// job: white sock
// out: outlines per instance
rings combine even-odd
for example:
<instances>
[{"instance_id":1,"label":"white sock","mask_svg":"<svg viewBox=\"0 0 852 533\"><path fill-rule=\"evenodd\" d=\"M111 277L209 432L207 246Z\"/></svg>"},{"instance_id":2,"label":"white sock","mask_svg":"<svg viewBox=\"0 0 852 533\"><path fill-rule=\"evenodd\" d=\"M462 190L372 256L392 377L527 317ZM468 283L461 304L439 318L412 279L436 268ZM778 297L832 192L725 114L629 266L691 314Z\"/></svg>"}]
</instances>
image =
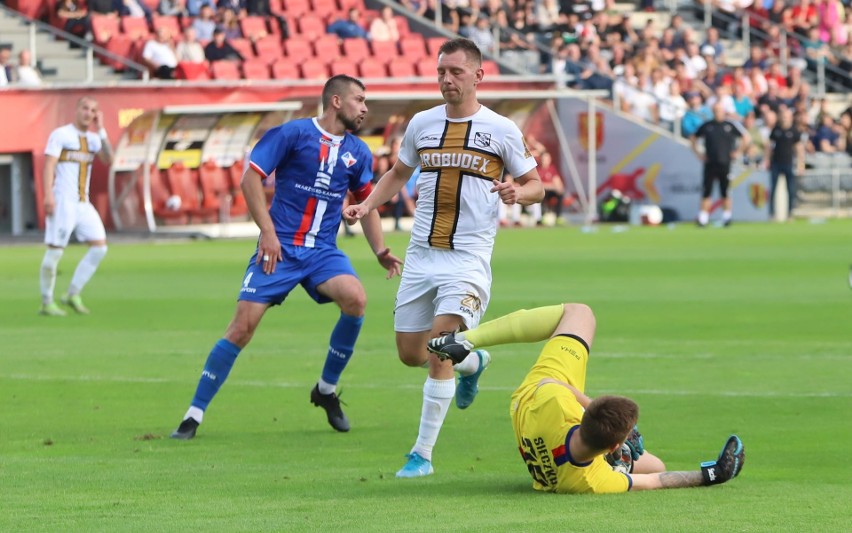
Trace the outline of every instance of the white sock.
<instances>
[{"instance_id":1,"label":"white sock","mask_svg":"<svg viewBox=\"0 0 852 533\"><path fill-rule=\"evenodd\" d=\"M91 246L87 252L77 265L68 290L68 295L73 295L80 294L86 284L91 278L97 269L99 264L106 254L107 250L107 245L100 246Z\"/></svg>"},{"instance_id":2,"label":"white sock","mask_svg":"<svg viewBox=\"0 0 852 533\"><path fill-rule=\"evenodd\" d=\"M708 223L709 221L709 213L703 210L699 212L698 219L699 223L703 225Z\"/></svg>"},{"instance_id":3,"label":"white sock","mask_svg":"<svg viewBox=\"0 0 852 533\"><path fill-rule=\"evenodd\" d=\"M204 411L199 408L194 406L190 406L187 412L184 417L184 420L191 418L195 419L200 425L203 419Z\"/></svg>"},{"instance_id":4,"label":"white sock","mask_svg":"<svg viewBox=\"0 0 852 533\"><path fill-rule=\"evenodd\" d=\"M726 221L731 220L732 218L732 211L724 211L723 214L723 220Z\"/></svg>"},{"instance_id":5,"label":"white sock","mask_svg":"<svg viewBox=\"0 0 852 533\"><path fill-rule=\"evenodd\" d=\"M336 392L336 384L331 384L326 382L321 378L317 381L318 385L318 389L320 393L324 395L328 395Z\"/></svg>"},{"instance_id":6,"label":"white sock","mask_svg":"<svg viewBox=\"0 0 852 533\"><path fill-rule=\"evenodd\" d=\"M468 376L474 374L479 370L480 362L479 356L476 352L472 352L460 363L454 365L454 370L463 376Z\"/></svg>"},{"instance_id":7,"label":"white sock","mask_svg":"<svg viewBox=\"0 0 852 533\"><path fill-rule=\"evenodd\" d=\"M64 248L52 248L48 247L42 261L40 273L40 285L42 300L42 304L48 304L54 301L54 290L56 278L57 266L64 252Z\"/></svg>"},{"instance_id":8,"label":"white sock","mask_svg":"<svg viewBox=\"0 0 852 533\"><path fill-rule=\"evenodd\" d=\"M454 379L444 380L437 380L427 376L423 391L423 402L419 432L416 442L411 451L430 461L432 457L432 451L447 413L456 388Z\"/></svg>"}]
</instances>

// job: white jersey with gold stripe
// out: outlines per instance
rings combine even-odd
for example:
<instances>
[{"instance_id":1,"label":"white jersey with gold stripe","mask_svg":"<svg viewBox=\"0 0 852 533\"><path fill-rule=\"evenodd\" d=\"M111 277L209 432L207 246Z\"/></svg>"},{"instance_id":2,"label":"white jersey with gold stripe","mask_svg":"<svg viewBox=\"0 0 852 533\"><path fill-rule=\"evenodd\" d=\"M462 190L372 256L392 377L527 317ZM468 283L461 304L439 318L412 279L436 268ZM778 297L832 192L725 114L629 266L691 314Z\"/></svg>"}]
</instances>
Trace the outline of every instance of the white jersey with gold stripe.
<instances>
[{"instance_id":1,"label":"white jersey with gold stripe","mask_svg":"<svg viewBox=\"0 0 852 533\"><path fill-rule=\"evenodd\" d=\"M422 168L417 184L418 196L410 244L445 249L454 249L491 254L498 225L498 194L490 192L493 178L501 181L505 170L515 177L525 174L536 166L535 160L527 148L521 132L514 122L483 106L472 116L459 119L448 119L445 104L416 114L409 123L401 144L399 160L407 166Z\"/></svg>"},{"instance_id":2,"label":"white jersey with gold stripe","mask_svg":"<svg viewBox=\"0 0 852 533\"><path fill-rule=\"evenodd\" d=\"M102 145L100 137L95 132L81 132L71 123L54 130L49 137L45 151L46 155L56 157L58 161L55 172L54 193L57 199L72 197L81 202L88 201L89 184L92 164Z\"/></svg>"}]
</instances>

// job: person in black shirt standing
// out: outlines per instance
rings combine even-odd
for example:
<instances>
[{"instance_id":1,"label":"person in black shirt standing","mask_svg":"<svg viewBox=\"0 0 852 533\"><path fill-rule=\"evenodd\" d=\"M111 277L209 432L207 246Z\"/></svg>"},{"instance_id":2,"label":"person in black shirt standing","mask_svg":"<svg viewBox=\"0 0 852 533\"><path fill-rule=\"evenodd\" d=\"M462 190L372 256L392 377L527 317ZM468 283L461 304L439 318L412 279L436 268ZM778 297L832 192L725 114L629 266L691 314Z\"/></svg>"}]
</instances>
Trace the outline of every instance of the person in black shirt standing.
<instances>
[{"instance_id":1,"label":"person in black shirt standing","mask_svg":"<svg viewBox=\"0 0 852 533\"><path fill-rule=\"evenodd\" d=\"M704 227L709 221L709 213L711 205L711 197L714 182L718 181L720 194L723 200L723 225L730 226L732 217L732 203L728 190L730 169L732 160L738 156L737 138L742 138L741 148L745 150L750 142L750 136L739 123L727 120L724 106L718 100L713 106L713 119L703 123L691 138L692 148L699 160L704 161L703 186L702 199L697 222L699 226ZM704 139L705 152L699 151L697 141L699 137Z\"/></svg>"},{"instance_id":2,"label":"person in black shirt standing","mask_svg":"<svg viewBox=\"0 0 852 533\"><path fill-rule=\"evenodd\" d=\"M770 219L774 214L774 201L776 188L779 176L783 174L786 180L787 192L787 216L791 218L795 196L795 184L796 178L793 166L794 154L798 159L800 169L804 160L802 137L802 132L794 125L792 109L784 108L781 112L780 122L771 131L765 150L765 159L768 163L768 168L770 172L770 186L769 209Z\"/></svg>"}]
</instances>

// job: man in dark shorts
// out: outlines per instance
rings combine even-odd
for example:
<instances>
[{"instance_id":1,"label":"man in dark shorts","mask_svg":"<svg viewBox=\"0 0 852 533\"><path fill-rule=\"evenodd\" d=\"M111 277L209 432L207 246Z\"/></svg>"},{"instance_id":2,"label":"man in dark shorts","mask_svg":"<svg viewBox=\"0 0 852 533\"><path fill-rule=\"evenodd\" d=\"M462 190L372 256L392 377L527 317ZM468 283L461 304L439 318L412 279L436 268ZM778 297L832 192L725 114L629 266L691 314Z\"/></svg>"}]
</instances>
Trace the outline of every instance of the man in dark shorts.
<instances>
[{"instance_id":1,"label":"man in dark shorts","mask_svg":"<svg viewBox=\"0 0 852 533\"><path fill-rule=\"evenodd\" d=\"M696 155L704 164L702 198L697 223L701 227L707 226L709 219L713 184L718 181L720 196L723 200L723 225L730 226L732 217L732 202L728 190L731 163L739 154L741 150L745 150L750 142L750 137L747 131L737 122L727 120L723 104L718 101L712 106L714 118L702 124L691 138L692 148ZM701 152L698 148L698 138L703 138L705 150ZM738 138L743 140L738 146Z\"/></svg>"}]
</instances>

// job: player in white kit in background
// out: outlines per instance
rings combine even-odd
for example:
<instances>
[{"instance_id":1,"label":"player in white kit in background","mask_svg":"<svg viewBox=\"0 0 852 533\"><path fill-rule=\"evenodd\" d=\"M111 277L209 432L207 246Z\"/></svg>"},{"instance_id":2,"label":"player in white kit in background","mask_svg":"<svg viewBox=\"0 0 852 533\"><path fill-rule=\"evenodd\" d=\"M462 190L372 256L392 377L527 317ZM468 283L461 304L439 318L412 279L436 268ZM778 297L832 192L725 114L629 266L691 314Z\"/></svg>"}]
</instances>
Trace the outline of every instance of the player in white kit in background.
<instances>
[{"instance_id":1,"label":"player in white kit in background","mask_svg":"<svg viewBox=\"0 0 852 533\"><path fill-rule=\"evenodd\" d=\"M60 301L82 315L90 312L84 305L80 295L86 283L90 280L107 251L105 228L99 214L89 200L89 187L92 165L96 155L105 165L112 165L113 151L103 125L103 115L94 99L90 97L83 97L77 103L74 121L54 130L49 137L45 151L44 183L45 243L47 247L41 266L40 283L42 302L40 313L47 316L63 316L67 313L55 303L54 296L57 267L73 232L77 240L89 244L89 249L76 267L66 295Z\"/></svg>"}]
</instances>

